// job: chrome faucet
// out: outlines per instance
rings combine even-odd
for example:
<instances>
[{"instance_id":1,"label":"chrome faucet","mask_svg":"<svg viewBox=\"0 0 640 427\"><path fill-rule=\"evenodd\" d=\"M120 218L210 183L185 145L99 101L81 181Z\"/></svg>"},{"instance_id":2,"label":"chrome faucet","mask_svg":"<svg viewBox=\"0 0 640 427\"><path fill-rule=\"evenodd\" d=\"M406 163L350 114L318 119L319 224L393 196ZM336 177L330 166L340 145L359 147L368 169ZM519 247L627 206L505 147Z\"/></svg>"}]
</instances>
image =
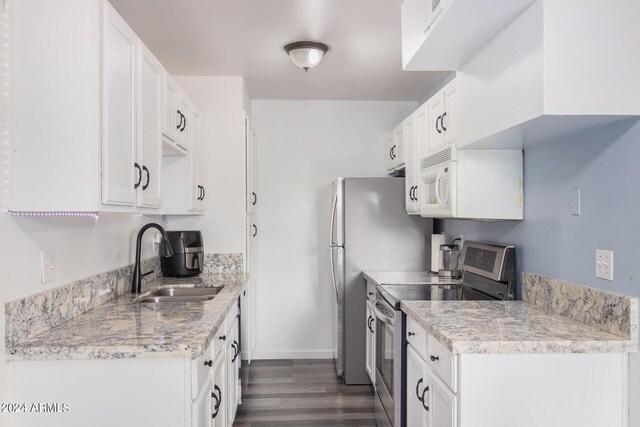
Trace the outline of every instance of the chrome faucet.
<instances>
[{"instance_id":1,"label":"chrome faucet","mask_svg":"<svg viewBox=\"0 0 640 427\"><path fill-rule=\"evenodd\" d=\"M141 293L141 280L143 276L153 273L153 270L143 274L140 273L141 267L140 268L141 248L141 242L144 232L150 228L155 228L161 233L163 237L160 249L161 256L165 257L169 257L173 255L173 251L167 235L163 227L156 223L149 223L142 227L137 235L136 250L136 255L132 280L132 293L137 294Z\"/></svg>"}]
</instances>

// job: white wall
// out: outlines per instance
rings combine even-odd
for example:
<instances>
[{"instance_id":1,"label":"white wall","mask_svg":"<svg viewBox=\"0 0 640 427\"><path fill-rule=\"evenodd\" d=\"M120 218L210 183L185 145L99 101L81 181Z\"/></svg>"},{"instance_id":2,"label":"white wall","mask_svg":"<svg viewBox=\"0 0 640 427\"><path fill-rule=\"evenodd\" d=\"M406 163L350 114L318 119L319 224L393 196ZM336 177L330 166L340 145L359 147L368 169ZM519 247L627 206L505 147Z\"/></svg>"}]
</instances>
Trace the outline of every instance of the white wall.
<instances>
[{"instance_id":1,"label":"white wall","mask_svg":"<svg viewBox=\"0 0 640 427\"><path fill-rule=\"evenodd\" d=\"M248 94L243 77L226 77L182 76L175 79L206 118L207 124L207 172L204 186L207 190L206 205L207 213L201 216L167 217L167 225L169 229L202 229L206 253L245 253L245 213L246 209L245 190L245 147L243 110L249 108Z\"/></svg>"},{"instance_id":2,"label":"white wall","mask_svg":"<svg viewBox=\"0 0 640 427\"><path fill-rule=\"evenodd\" d=\"M16 217L0 213L0 297L0 403L9 401L10 380L8 366L5 362L5 352L4 343L5 325L4 306L5 302L51 288L61 286L76 280L132 263L135 255L135 236L140 227L147 222L147 218L136 215L119 214L103 215L98 219L90 217ZM40 254L41 250L56 250L56 281L45 284L40 283ZM145 256L151 256L151 232L145 240Z\"/></svg>"},{"instance_id":3,"label":"white wall","mask_svg":"<svg viewBox=\"0 0 640 427\"><path fill-rule=\"evenodd\" d=\"M257 329L256 358L332 357L332 293L329 274L328 241L332 180L340 176L381 176L385 174L383 136L416 108L419 104L411 102L323 101L253 100L252 116L257 142L257 189L260 199L257 209L257 223L259 230L257 241Z\"/></svg>"}]
</instances>

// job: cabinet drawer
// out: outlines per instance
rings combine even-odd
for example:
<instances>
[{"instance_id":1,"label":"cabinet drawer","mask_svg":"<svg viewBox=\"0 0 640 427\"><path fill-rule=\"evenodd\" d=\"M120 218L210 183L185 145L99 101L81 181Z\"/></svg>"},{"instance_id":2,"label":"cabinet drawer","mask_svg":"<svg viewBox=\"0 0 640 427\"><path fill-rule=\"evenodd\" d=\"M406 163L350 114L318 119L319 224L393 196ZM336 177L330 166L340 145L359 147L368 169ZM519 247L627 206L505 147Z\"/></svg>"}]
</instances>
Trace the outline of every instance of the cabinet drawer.
<instances>
[{"instance_id":1,"label":"cabinet drawer","mask_svg":"<svg viewBox=\"0 0 640 427\"><path fill-rule=\"evenodd\" d=\"M411 318L407 316L406 323L406 339L408 344L410 344L419 356L426 360L428 358L427 351L427 336L426 332L423 327Z\"/></svg>"},{"instance_id":2,"label":"cabinet drawer","mask_svg":"<svg viewBox=\"0 0 640 427\"><path fill-rule=\"evenodd\" d=\"M237 302L233 304L233 305L230 311L216 333L213 339L212 346L212 359L215 360L218 356L223 348L225 348L225 344L229 341L230 337L230 333L229 333L234 321L238 315L239 311L238 310Z\"/></svg>"},{"instance_id":3,"label":"cabinet drawer","mask_svg":"<svg viewBox=\"0 0 640 427\"><path fill-rule=\"evenodd\" d=\"M192 399L196 399L198 396L203 386L205 386L212 372L213 362L212 353L213 343L205 351L203 355L196 358L191 361L192 367L191 366L192 384Z\"/></svg>"},{"instance_id":4,"label":"cabinet drawer","mask_svg":"<svg viewBox=\"0 0 640 427\"><path fill-rule=\"evenodd\" d=\"M376 295L377 291L376 289L377 285L373 282L369 281L367 281L367 299L372 302L376 301L375 300Z\"/></svg>"},{"instance_id":5,"label":"cabinet drawer","mask_svg":"<svg viewBox=\"0 0 640 427\"><path fill-rule=\"evenodd\" d=\"M446 349L437 341L433 337L429 335L427 339L427 363L432 370L449 388L455 392L457 392L457 379L458 371L457 356L453 354Z\"/></svg>"}]
</instances>

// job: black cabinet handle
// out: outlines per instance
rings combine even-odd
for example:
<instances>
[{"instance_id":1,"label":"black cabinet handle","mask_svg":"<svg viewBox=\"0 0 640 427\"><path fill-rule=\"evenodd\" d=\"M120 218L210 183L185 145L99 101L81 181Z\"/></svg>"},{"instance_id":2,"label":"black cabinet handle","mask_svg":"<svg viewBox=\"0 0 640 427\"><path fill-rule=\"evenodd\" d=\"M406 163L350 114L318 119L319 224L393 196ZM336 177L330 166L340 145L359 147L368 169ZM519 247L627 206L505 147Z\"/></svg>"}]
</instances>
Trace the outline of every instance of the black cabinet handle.
<instances>
[{"instance_id":1,"label":"black cabinet handle","mask_svg":"<svg viewBox=\"0 0 640 427\"><path fill-rule=\"evenodd\" d=\"M234 354L231 361L233 363L235 362L239 354L239 345L237 341L234 341L232 345L233 351L234 349Z\"/></svg>"},{"instance_id":2,"label":"black cabinet handle","mask_svg":"<svg viewBox=\"0 0 640 427\"><path fill-rule=\"evenodd\" d=\"M436 130L440 135L442 132L442 131L439 126L439 122L441 124L442 115L441 115L437 117L435 125L436 125Z\"/></svg>"},{"instance_id":3,"label":"black cabinet handle","mask_svg":"<svg viewBox=\"0 0 640 427\"><path fill-rule=\"evenodd\" d=\"M391 158L395 159L397 158L396 151L396 146L395 144L392 148L392 153L393 157Z\"/></svg>"},{"instance_id":4,"label":"black cabinet handle","mask_svg":"<svg viewBox=\"0 0 640 427\"><path fill-rule=\"evenodd\" d=\"M414 201L418 201L416 192L417 192L418 187L416 186L414 186L413 191L413 199Z\"/></svg>"},{"instance_id":5,"label":"black cabinet handle","mask_svg":"<svg viewBox=\"0 0 640 427\"><path fill-rule=\"evenodd\" d=\"M252 205L254 205L254 207L257 203L257 194L254 192L252 192L253 202L252 200Z\"/></svg>"},{"instance_id":6,"label":"black cabinet handle","mask_svg":"<svg viewBox=\"0 0 640 427\"><path fill-rule=\"evenodd\" d=\"M430 359L432 362L439 361L439 356L430 355Z\"/></svg>"},{"instance_id":7,"label":"black cabinet handle","mask_svg":"<svg viewBox=\"0 0 640 427\"><path fill-rule=\"evenodd\" d=\"M254 223L253 226L254 232L252 236L252 237L256 237L258 232L258 229L256 225Z\"/></svg>"},{"instance_id":8,"label":"black cabinet handle","mask_svg":"<svg viewBox=\"0 0 640 427\"><path fill-rule=\"evenodd\" d=\"M146 172L147 180L146 179L146 184L142 186L143 191L147 189L150 183L150 173L149 169L145 166L144 167L143 165L142 170Z\"/></svg>"},{"instance_id":9,"label":"black cabinet handle","mask_svg":"<svg viewBox=\"0 0 640 427\"><path fill-rule=\"evenodd\" d=\"M423 402L424 398L424 390L423 388L422 394L419 390L420 386L423 382L423 378L420 378L417 383L416 386L416 396L419 401Z\"/></svg>"},{"instance_id":10,"label":"black cabinet handle","mask_svg":"<svg viewBox=\"0 0 640 427\"><path fill-rule=\"evenodd\" d=\"M212 414L212 418L215 419L219 412L219 409L222 402L222 394L221 390L218 385L214 385L214 391L212 394L212 398L216 399L216 403L214 405L214 411L216 411Z\"/></svg>"},{"instance_id":11,"label":"black cabinet handle","mask_svg":"<svg viewBox=\"0 0 640 427\"><path fill-rule=\"evenodd\" d=\"M204 200L206 196L206 190L204 186L201 186L202 192L202 196L200 200Z\"/></svg>"},{"instance_id":12,"label":"black cabinet handle","mask_svg":"<svg viewBox=\"0 0 640 427\"><path fill-rule=\"evenodd\" d=\"M371 316L369 321L368 323L368 327L371 332L371 333L375 333L373 329L372 325L375 320L375 318Z\"/></svg>"},{"instance_id":13,"label":"black cabinet handle","mask_svg":"<svg viewBox=\"0 0 640 427\"><path fill-rule=\"evenodd\" d=\"M417 199L415 195L415 191L417 188L417 186L412 186L409 191L409 196L410 200L415 201L417 201Z\"/></svg>"},{"instance_id":14,"label":"black cabinet handle","mask_svg":"<svg viewBox=\"0 0 640 427\"><path fill-rule=\"evenodd\" d=\"M182 123L182 127L180 128L180 132L184 132L185 129L187 124L187 119L185 115L181 113L183 119Z\"/></svg>"},{"instance_id":15,"label":"black cabinet handle","mask_svg":"<svg viewBox=\"0 0 640 427\"><path fill-rule=\"evenodd\" d=\"M204 361L204 365L207 366L212 367L213 363L213 361L211 360L207 361Z\"/></svg>"},{"instance_id":16,"label":"black cabinet handle","mask_svg":"<svg viewBox=\"0 0 640 427\"><path fill-rule=\"evenodd\" d=\"M429 390L429 386L426 386L422 393L421 397L419 397L419 399L422 403L423 407L426 411L429 411L428 401L427 400L425 396L425 395Z\"/></svg>"},{"instance_id":17,"label":"black cabinet handle","mask_svg":"<svg viewBox=\"0 0 640 427\"><path fill-rule=\"evenodd\" d=\"M393 154L393 147L391 147L389 151L389 156L392 161L394 159Z\"/></svg>"},{"instance_id":18,"label":"black cabinet handle","mask_svg":"<svg viewBox=\"0 0 640 427\"><path fill-rule=\"evenodd\" d=\"M202 200L202 186L199 185L197 186L199 195L198 195L197 199L198 201Z\"/></svg>"},{"instance_id":19,"label":"black cabinet handle","mask_svg":"<svg viewBox=\"0 0 640 427\"><path fill-rule=\"evenodd\" d=\"M180 110L177 110L177 115L179 116L180 120L176 128L177 130L181 130L180 129L182 125L184 116L182 114Z\"/></svg>"},{"instance_id":20,"label":"black cabinet handle","mask_svg":"<svg viewBox=\"0 0 640 427\"><path fill-rule=\"evenodd\" d=\"M142 179L142 171L139 164L138 163L134 163L134 167L137 169L138 173L138 179L137 183L134 184L134 189L136 189L140 186Z\"/></svg>"},{"instance_id":21,"label":"black cabinet handle","mask_svg":"<svg viewBox=\"0 0 640 427\"><path fill-rule=\"evenodd\" d=\"M222 335L224 336L220 336L219 339L223 341L226 341L226 335Z\"/></svg>"},{"instance_id":22,"label":"black cabinet handle","mask_svg":"<svg viewBox=\"0 0 640 427\"><path fill-rule=\"evenodd\" d=\"M447 111L446 113L445 111L441 117L441 121L440 122L442 130L446 132L447 130L447 129L444 124L444 120L447 115Z\"/></svg>"}]
</instances>

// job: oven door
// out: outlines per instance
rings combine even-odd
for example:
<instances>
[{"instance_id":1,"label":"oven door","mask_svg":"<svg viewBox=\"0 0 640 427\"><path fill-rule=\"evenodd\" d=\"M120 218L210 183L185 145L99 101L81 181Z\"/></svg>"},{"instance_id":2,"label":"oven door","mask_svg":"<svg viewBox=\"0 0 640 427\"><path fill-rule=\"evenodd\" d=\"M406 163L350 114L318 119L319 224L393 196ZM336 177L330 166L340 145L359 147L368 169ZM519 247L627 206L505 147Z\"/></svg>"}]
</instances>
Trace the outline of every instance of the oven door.
<instances>
[{"instance_id":1,"label":"oven door","mask_svg":"<svg viewBox=\"0 0 640 427\"><path fill-rule=\"evenodd\" d=\"M448 218L456 216L456 161L449 161L422 170L420 176L422 181L419 187L420 195L419 200L421 201L420 212L421 216L439 218Z\"/></svg>"},{"instance_id":2,"label":"oven door","mask_svg":"<svg viewBox=\"0 0 640 427\"><path fill-rule=\"evenodd\" d=\"M390 426L400 427L400 406L398 390L401 379L399 369L401 365L401 356L398 352L401 348L401 317L387 302L377 299L374 304L374 311L376 318L376 360L376 389L379 401L376 406L376 418L378 426ZM377 410L380 406L384 411Z\"/></svg>"}]
</instances>

